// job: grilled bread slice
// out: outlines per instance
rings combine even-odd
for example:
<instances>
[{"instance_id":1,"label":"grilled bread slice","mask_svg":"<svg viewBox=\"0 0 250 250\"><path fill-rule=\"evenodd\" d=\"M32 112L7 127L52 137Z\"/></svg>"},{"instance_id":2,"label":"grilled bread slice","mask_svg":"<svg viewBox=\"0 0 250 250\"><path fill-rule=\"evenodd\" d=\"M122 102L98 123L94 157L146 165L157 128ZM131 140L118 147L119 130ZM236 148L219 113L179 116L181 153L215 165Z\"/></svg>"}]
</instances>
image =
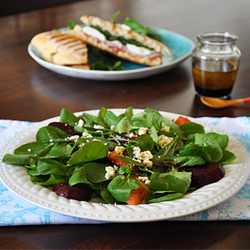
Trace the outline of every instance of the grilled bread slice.
<instances>
[{"instance_id":1,"label":"grilled bread slice","mask_svg":"<svg viewBox=\"0 0 250 250\"><path fill-rule=\"evenodd\" d=\"M100 49L108 52L118 57L135 62L141 64L152 66L160 65L162 62L162 54L171 54L170 49L164 44L146 36L144 36L132 30L127 26L114 24L108 21L103 20L98 17L84 15L79 19L87 26L81 27L80 25L76 25L73 31L75 36L81 39L85 42L91 45Z\"/></svg>"},{"instance_id":2,"label":"grilled bread slice","mask_svg":"<svg viewBox=\"0 0 250 250\"><path fill-rule=\"evenodd\" d=\"M38 34L32 38L31 42L39 51L42 58L47 61L58 65L62 65L77 68L85 69L89 69L88 56L88 51L86 43L76 37L70 33L70 31L65 32L57 31L49 31Z\"/></svg>"}]
</instances>

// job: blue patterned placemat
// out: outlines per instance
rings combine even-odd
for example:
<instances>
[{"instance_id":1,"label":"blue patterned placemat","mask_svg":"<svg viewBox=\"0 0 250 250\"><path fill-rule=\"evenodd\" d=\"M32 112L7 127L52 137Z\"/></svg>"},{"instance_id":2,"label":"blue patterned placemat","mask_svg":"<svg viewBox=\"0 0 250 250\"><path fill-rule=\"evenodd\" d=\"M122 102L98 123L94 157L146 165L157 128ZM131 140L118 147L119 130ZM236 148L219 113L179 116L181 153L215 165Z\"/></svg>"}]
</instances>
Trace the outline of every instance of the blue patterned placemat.
<instances>
[{"instance_id":1,"label":"blue patterned placemat","mask_svg":"<svg viewBox=\"0 0 250 250\"><path fill-rule=\"evenodd\" d=\"M34 205L20 198L5 187L0 180L0 226L23 225L61 224L91 224L104 223L99 221L83 219L52 212ZM243 188L231 198L224 202L214 207L204 211L191 215L175 219L175 220L190 221L224 220L245 220L250 219L250 178L249 178ZM201 119L201 120L217 126L225 130L233 135L237 138L250 154L250 118L246 117L230 118L214 118L206 117ZM9 120L0 120L0 149L12 136L35 123Z\"/></svg>"}]
</instances>

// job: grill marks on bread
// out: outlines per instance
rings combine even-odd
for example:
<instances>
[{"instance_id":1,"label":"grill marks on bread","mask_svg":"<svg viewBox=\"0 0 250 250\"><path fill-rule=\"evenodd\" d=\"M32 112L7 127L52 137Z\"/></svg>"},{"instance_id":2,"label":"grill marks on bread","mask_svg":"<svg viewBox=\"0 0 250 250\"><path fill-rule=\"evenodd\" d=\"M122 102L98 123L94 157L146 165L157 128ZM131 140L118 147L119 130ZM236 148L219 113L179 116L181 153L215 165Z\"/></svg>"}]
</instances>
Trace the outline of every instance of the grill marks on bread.
<instances>
[{"instance_id":1,"label":"grill marks on bread","mask_svg":"<svg viewBox=\"0 0 250 250\"><path fill-rule=\"evenodd\" d=\"M40 54L43 59L55 64L68 66L86 69L89 69L88 58L88 49L86 43L76 37L70 33L57 31L50 31L48 32L44 32L37 35L33 38L31 42L38 50Z\"/></svg>"}]
</instances>

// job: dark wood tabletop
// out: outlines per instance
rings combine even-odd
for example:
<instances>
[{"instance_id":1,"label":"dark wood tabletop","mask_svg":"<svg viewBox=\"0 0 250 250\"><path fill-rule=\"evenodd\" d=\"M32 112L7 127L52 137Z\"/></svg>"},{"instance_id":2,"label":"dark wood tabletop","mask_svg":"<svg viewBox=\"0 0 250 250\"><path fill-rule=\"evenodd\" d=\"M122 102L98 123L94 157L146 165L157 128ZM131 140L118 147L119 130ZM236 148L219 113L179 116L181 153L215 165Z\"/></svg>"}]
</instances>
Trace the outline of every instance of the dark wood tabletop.
<instances>
[{"instance_id":1,"label":"dark wood tabletop","mask_svg":"<svg viewBox=\"0 0 250 250\"><path fill-rule=\"evenodd\" d=\"M134 80L116 81L107 81L79 79L60 75L38 65L29 55L27 51L28 44L33 36L38 33L67 26L67 20L71 19L76 23L80 23L79 17L84 14L98 16L108 21L117 10L121 10L121 14L117 17L116 22L123 21L127 16L135 19L146 26L165 28L183 35L196 43L196 35L205 31L226 31L234 33L239 37L237 44L242 54L239 72L231 95L232 99L250 96L250 52L249 48L250 40L249 32L250 22L250 0L212 0L208 1L190 0L159 0L155 1L147 0L102 0L93 1L83 1L40 10L11 15L0 18L0 119L8 119L26 121L39 121L59 115L62 108L66 108L74 112L98 109L102 107L111 108L125 108L129 106L143 109L147 107L194 117L208 116L213 117L227 117L250 116L250 104L215 110L204 106L195 92L192 76L191 65L191 58L174 68L161 74ZM55 225L4 227L0 227L0 249L175 249L250 249L250 225L248 221L224 221L192 222L161 221L145 223L117 223L82 225Z\"/></svg>"}]
</instances>

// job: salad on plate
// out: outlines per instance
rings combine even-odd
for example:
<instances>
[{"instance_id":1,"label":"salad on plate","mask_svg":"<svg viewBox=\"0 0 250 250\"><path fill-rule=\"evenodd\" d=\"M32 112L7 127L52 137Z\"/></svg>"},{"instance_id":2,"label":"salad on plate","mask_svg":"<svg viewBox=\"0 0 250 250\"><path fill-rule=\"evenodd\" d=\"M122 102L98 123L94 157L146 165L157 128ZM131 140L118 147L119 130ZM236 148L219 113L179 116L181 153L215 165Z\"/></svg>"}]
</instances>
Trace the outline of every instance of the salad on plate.
<instances>
[{"instance_id":1,"label":"salad on plate","mask_svg":"<svg viewBox=\"0 0 250 250\"><path fill-rule=\"evenodd\" d=\"M99 110L98 115L93 115L87 112L77 115L66 109L62 109L59 122L52 122L38 130L36 134L36 141L27 143L16 148L13 154L5 154L2 161L7 164L26 167L32 183L47 187L59 195L71 199L89 201L93 198L101 198L103 203L114 204L124 204L137 205L143 203L155 203L179 199L187 193L220 180L226 174L223 165L229 164L235 160L236 155L226 149L229 139L227 135L213 132L206 133L204 127L186 117L180 116L175 120L170 120L161 115L157 110L147 108L142 112L134 114L132 107L128 107L125 112L119 115L103 107Z\"/></svg>"}]
</instances>

